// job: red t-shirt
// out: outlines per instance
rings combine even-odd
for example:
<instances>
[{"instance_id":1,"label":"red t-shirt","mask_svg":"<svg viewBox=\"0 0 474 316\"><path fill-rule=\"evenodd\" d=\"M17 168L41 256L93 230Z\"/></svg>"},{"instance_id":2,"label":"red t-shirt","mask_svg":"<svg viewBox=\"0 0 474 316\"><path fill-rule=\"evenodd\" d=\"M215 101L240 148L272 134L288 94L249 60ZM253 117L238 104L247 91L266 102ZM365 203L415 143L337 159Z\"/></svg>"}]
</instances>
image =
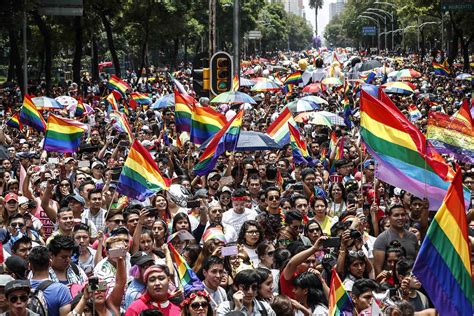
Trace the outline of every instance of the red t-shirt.
<instances>
[{"instance_id":1,"label":"red t-shirt","mask_svg":"<svg viewBox=\"0 0 474 316\"><path fill-rule=\"evenodd\" d=\"M150 309L157 309L161 311L164 316L175 316L181 314L181 309L177 306L170 302L160 304L155 302L152 302L150 297L148 293L146 293L131 304L126 311L125 316L138 316L142 311Z\"/></svg>"},{"instance_id":2,"label":"red t-shirt","mask_svg":"<svg viewBox=\"0 0 474 316\"><path fill-rule=\"evenodd\" d=\"M291 298L291 299L295 299L293 291L294 287L293 282L296 278L298 275L299 274L295 272L293 276L290 280L286 280L283 273L280 274L280 290L281 294L285 295Z\"/></svg>"}]
</instances>

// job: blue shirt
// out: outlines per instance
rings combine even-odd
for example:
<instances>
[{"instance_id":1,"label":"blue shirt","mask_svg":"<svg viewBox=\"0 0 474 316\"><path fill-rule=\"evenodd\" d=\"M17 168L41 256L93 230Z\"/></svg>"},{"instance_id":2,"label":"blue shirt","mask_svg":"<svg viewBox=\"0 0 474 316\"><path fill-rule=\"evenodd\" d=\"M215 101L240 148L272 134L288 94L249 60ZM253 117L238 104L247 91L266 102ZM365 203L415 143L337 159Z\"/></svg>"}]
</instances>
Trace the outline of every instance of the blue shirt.
<instances>
[{"instance_id":1,"label":"blue shirt","mask_svg":"<svg viewBox=\"0 0 474 316\"><path fill-rule=\"evenodd\" d=\"M136 300L141 297L141 296L145 291L146 288L145 285L136 279L133 279L129 285L126 291L124 301L124 306L126 310L135 300Z\"/></svg>"},{"instance_id":2,"label":"blue shirt","mask_svg":"<svg viewBox=\"0 0 474 316\"><path fill-rule=\"evenodd\" d=\"M47 304L48 312L48 316L60 316L59 309L64 306L71 303L72 299L70 292L68 287L60 283L53 283L43 291L44 295ZM36 289L43 280L30 280L31 286L32 289Z\"/></svg>"}]
</instances>

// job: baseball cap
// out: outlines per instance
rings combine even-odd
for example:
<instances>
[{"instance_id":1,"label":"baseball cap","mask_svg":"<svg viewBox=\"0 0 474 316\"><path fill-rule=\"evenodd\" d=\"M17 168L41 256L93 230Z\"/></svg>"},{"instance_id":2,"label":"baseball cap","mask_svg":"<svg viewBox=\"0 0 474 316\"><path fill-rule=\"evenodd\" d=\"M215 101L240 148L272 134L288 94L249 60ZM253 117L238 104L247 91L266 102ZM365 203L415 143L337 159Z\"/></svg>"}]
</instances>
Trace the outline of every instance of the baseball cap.
<instances>
[{"instance_id":1,"label":"baseball cap","mask_svg":"<svg viewBox=\"0 0 474 316\"><path fill-rule=\"evenodd\" d=\"M77 202L82 203L80 204L85 205L85 199L81 196L77 194L72 194L67 197L67 201L70 202L68 201L75 200Z\"/></svg>"},{"instance_id":2,"label":"baseball cap","mask_svg":"<svg viewBox=\"0 0 474 316\"><path fill-rule=\"evenodd\" d=\"M141 266L149 262L154 262L154 261L153 257L152 257L145 252L139 251L137 252L131 256L131 258L130 262L132 266L136 265Z\"/></svg>"},{"instance_id":3,"label":"baseball cap","mask_svg":"<svg viewBox=\"0 0 474 316\"><path fill-rule=\"evenodd\" d=\"M10 273L14 273L18 279L26 279L26 273L28 270L28 265L26 261L22 258L16 255L12 255L6 259L5 264L7 269Z\"/></svg>"},{"instance_id":4,"label":"baseball cap","mask_svg":"<svg viewBox=\"0 0 474 316\"><path fill-rule=\"evenodd\" d=\"M365 161L363 165L364 169L366 169L371 165L375 165L375 161L373 159L369 159Z\"/></svg>"},{"instance_id":5,"label":"baseball cap","mask_svg":"<svg viewBox=\"0 0 474 316\"><path fill-rule=\"evenodd\" d=\"M97 167L98 166L104 167L105 166L104 163L103 163L99 161L94 161L92 164L91 169L93 169Z\"/></svg>"},{"instance_id":6,"label":"baseball cap","mask_svg":"<svg viewBox=\"0 0 474 316\"><path fill-rule=\"evenodd\" d=\"M214 178L212 177L218 176L220 180L221 176L218 172L210 172L207 177L208 180Z\"/></svg>"},{"instance_id":7,"label":"baseball cap","mask_svg":"<svg viewBox=\"0 0 474 316\"><path fill-rule=\"evenodd\" d=\"M67 163L75 161L74 157L67 157L66 159L65 157L64 163L67 164Z\"/></svg>"},{"instance_id":8,"label":"baseball cap","mask_svg":"<svg viewBox=\"0 0 474 316\"><path fill-rule=\"evenodd\" d=\"M29 292L31 288L30 283L28 280L14 280L9 282L5 285L5 289L4 291L6 296L7 296L11 293L17 290L25 290L28 292Z\"/></svg>"},{"instance_id":9,"label":"baseball cap","mask_svg":"<svg viewBox=\"0 0 474 316\"><path fill-rule=\"evenodd\" d=\"M8 193L5 197L4 201L7 203L12 200L19 202L18 201L18 196L14 193Z\"/></svg>"},{"instance_id":10,"label":"baseball cap","mask_svg":"<svg viewBox=\"0 0 474 316\"><path fill-rule=\"evenodd\" d=\"M14 278L9 275L2 274L1 276L0 274L0 287L5 287L6 284L11 281L15 280Z\"/></svg>"}]
</instances>

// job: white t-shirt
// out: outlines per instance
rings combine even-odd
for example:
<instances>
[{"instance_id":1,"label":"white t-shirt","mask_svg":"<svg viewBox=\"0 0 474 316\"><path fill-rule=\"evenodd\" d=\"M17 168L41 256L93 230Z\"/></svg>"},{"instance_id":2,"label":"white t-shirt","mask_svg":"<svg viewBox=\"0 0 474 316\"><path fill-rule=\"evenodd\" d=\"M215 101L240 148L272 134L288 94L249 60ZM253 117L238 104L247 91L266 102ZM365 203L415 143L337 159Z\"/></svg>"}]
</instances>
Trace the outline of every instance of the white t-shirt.
<instances>
[{"instance_id":1,"label":"white t-shirt","mask_svg":"<svg viewBox=\"0 0 474 316\"><path fill-rule=\"evenodd\" d=\"M233 208L232 208L227 211L223 213L222 223L232 226L238 234L244 222L248 221L249 220L255 220L257 213L256 211L246 208L242 214L237 214L239 213L234 212Z\"/></svg>"}]
</instances>

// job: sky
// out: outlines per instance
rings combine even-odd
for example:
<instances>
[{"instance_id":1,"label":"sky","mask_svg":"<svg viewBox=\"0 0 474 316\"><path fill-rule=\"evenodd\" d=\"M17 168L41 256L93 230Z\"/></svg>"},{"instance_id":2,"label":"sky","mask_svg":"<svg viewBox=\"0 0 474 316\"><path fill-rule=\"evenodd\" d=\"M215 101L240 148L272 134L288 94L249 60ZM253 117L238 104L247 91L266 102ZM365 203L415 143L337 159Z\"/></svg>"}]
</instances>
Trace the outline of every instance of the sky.
<instances>
[{"instance_id":1,"label":"sky","mask_svg":"<svg viewBox=\"0 0 474 316\"><path fill-rule=\"evenodd\" d=\"M325 26L329 23L329 3L334 2L336 1L326 0L324 0L323 7L323 8L318 11L318 33L322 38L323 36ZM309 0L303 0L305 11L306 19L312 24L314 29L315 20L314 17L314 10L309 7Z\"/></svg>"}]
</instances>

